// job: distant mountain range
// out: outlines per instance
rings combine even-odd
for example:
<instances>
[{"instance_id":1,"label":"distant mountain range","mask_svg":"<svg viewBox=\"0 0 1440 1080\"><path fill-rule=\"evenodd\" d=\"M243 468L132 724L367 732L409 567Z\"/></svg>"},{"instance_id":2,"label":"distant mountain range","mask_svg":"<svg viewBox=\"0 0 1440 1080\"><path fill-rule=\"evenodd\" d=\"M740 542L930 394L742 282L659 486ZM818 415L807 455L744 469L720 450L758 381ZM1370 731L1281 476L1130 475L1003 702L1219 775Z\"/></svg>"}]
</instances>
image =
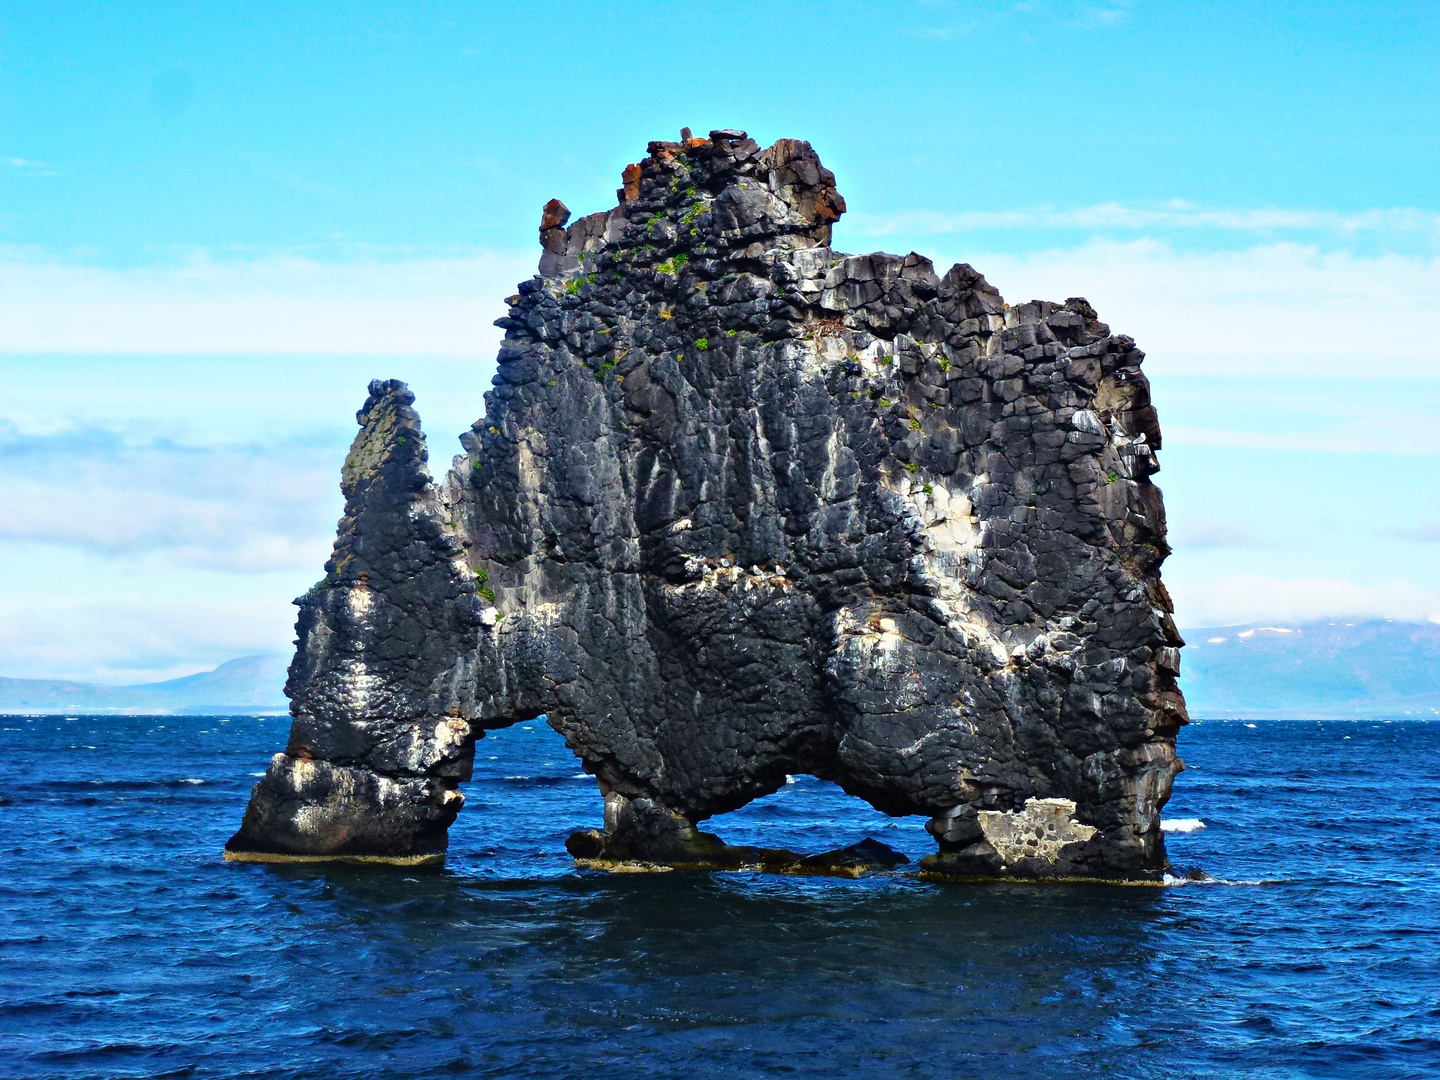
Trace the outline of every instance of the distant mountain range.
<instances>
[{"instance_id":1,"label":"distant mountain range","mask_svg":"<svg viewBox=\"0 0 1440 1080\"><path fill-rule=\"evenodd\" d=\"M171 713L284 712L288 707L283 692L289 657L271 654L235 658L212 670L162 682L125 686L114 686L70 681L0 678L0 712L23 713L86 712Z\"/></svg>"},{"instance_id":2,"label":"distant mountain range","mask_svg":"<svg viewBox=\"0 0 1440 1080\"><path fill-rule=\"evenodd\" d=\"M1262 624L1181 630L1187 642L1181 656L1181 684L1193 718L1440 718L1440 624L1380 620L1330 620L1288 625Z\"/></svg>"},{"instance_id":3,"label":"distant mountain range","mask_svg":"<svg viewBox=\"0 0 1440 1080\"><path fill-rule=\"evenodd\" d=\"M1181 630L1188 644L1182 653L1181 685L1194 718L1361 718L1440 717L1440 624L1387 621L1335 620L1281 626L1260 624ZM283 692L288 656L259 655L237 658L207 672L158 683L117 686L65 681L0 678L0 712L144 712L165 713L284 712L287 708Z\"/></svg>"}]
</instances>

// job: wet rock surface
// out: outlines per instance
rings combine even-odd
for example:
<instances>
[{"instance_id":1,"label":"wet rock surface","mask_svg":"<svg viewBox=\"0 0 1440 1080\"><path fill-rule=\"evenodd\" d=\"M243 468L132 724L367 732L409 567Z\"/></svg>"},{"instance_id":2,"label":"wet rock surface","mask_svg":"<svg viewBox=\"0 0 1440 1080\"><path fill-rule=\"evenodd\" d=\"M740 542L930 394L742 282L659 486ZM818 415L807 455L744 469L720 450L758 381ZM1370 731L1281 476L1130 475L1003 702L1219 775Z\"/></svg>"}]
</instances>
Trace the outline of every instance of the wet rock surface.
<instances>
[{"instance_id":1,"label":"wet rock surface","mask_svg":"<svg viewBox=\"0 0 1440 1080\"><path fill-rule=\"evenodd\" d=\"M544 714L595 777L605 798L605 829L572 837L571 852L584 862L678 866L767 863L695 827L809 772L891 814L925 814L940 848L927 871L958 876L1156 876L1166 863L1158 816L1178 770L1174 736L1186 714L1176 682L1180 641L1158 570L1168 550L1160 491L1151 482L1161 435L1135 342L1110 330L1083 299L1010 305L969 265L938 274L921 255L842 255L828 245L845 203L808 143L783 139L764 149L737 130L650 144L646 159L625 170L617 208L574 221L557 200L542 211L540 273L511 297L494 389L448 473L433 483L410 394L400 383L373 382L344 475L347 509L325 579L300 600L299 647L287 687L295 723L228 848L232 856L440 858L482 732Z\"/></svg>"},{"instance_id":2,"label":"wet rock surface","mask_svg":"<svg viewBox=\"0 0 1440 1080\"><path fill-rule=\"evenodd\" d=\"M565 846L580 868L622 872L648 872L671 869L708 870L750 870L803 876L858 877L869 873L894 871L911 862L908 856L868 836L856 844L808 856L785 849L725 844L717 835L690 829L683 845L648 846L635 844L630 837L617 841L610 831L586 830L572 833Z\"/></svg>"}]
</instances>

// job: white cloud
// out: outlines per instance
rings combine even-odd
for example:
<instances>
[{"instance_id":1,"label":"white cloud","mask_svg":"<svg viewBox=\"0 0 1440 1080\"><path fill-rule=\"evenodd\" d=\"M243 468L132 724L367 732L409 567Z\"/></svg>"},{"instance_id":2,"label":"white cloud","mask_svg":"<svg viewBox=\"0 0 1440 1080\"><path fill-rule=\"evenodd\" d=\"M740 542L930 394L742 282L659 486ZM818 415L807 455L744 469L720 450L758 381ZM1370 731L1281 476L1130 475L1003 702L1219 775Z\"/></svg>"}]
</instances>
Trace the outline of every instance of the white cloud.
<instances>
[{"instance_id":1,"label":"white cloud","mask_svg":"<svg viewBox=\"0 0 1440 1080\"><path fill-rule=\"evenodd\" d=\"M52 177L60 175L60 170L50 164L18 157L10 157L3 160L6 165L22 174L27 175L45 177Z\"/></svg>"},{"instance_id":2,"label":"white cloud","mask_svg":"<svg viewBox=\"0 0 1440 1080\"><path fill-rule=\"evenodd\" d=\"M1418 238L1428 242L1440 242L1440 213L1410 207L1380 208L1354 212L1270 208L1234 209L1202 207L1180 199L1142 207L1113 202L1071 208L1039 207L996 211L910 212L882 216L856 212L845 219L848 227L866 236L881 237L899 233L940 235L995 230L1076 230L1099 233L1178 230L1215 230L1234 233L1322 233L1346 239L1372 234Z\"/></svg>"},{"instance_id":3,"label":"white cloud","mask_svg":"<svg viewBox=\"0 0 1440 1080\"><path fill-rule=\"evenodd\" d=\"M11 253L0 257L0 353L407 355L492 357L500 334L491 324L516 284L533 272L534 254L505 253L333 263L292 256L226 261L203 255L176 266L108 270ZM1236 251L1183 251L1154 240L1098 240L1076 247L1016 254L955 250L954 240L937 231L931 251L942 268L953 257L975 264L1011 301L1085 295L1113 327L1136 338L1155 364L1170 372L1362 377L1390 374L1440 375L1440 256L1360 255L1288 243L1263 244ZM1240 217L1305 217L1294 212L1255 211ZM1110 211L1091 208L1102 224Z\"/></svg>"},{"instance_id":4,"label":"white cloud","mask_svg":"<svg viewBox=\"0 0 1440 1080\"><path fill-rule=\"evenodd\" d=\"M1122 24L1129 16L1128 6L1121 4L1107 6L1087 6L1080 9L1081 18L1083 22L1100 24L1106 26L1113 26Z\"/></svg>"},{"instance_id":5,"label":"white cloud","mask_svg":"<svg viewBox=\"0 0 1440 1080\"><path fill-rule=\"evenodd\" d=\"M1004 22L1017 21L1024 25L1024 34L1049 29L1061 34L1072 34L1078 30L1108 29L1124 23L1129 16L1130 0L1115 0L1100 4L1059 0L970 0L959 4L941 0L919 0L914 6L916 13L930 19L927 23L898 26L898 33L940 41L949 41Z\"/></svg>"},{"instance_id":6,"label":"white cloud","mask_svg":"<svg viewBox=\"0 0 1440 1080\"><path fill-rule=\"evenodd\" d=\"M533 275L537 256L483 252L452 256L327 262L291 255L222 260L202 253L179 265L113 269L60 261L13 249L0 253L0 353L172 353L253 354L487 356L493 354L500 334L492 325L517 282Z\"/></svg>"},{"instance_id":7,"label":"white cloud","mask_svg":"<svg viewBox=\"0 0 1440 1080\"><path fill-rule=\"evenodd\" d=\"M1440 590L1421 588L1401 579L1366 586L1338 578L1282 578L1248 574L1240 574L1204 582L1168 582L1168 586L1175 600L1177 622L1188 627L1226 626L1259 621L1296 622L1331 617L1374 617L1421 621L1440 614Z\"/></svg>"},{"instance_id":8,"label":"white cloud","mask_svg":"<svg viewBox=\"0 0 1440 1080\"><path fill-rule=\"evenodd\" d=\"M36 544L69 546L121 559L142 560L157 556L169 563L242 574L301 568L319 572L341 507L336 474L344 449L297 439L278 439L266 445L185 446L166 440L130 441L112 432L70 430L41 436L27 435L0 426L0 506L0 543L8 546Z\"/></svg>"},{"instance_id":9,"label":"white cloud","mask_svg":"<svg viewBox=\"0 0 1440 1080\"><path fill-rule=\"evenodd\" d=\"M1133 336L1155 364L1173 373L1310 376L1323 375L1363 379L1389 374L1440 377L1440 257L1388 255L1364 256L1291 244L1269 244L1238 251L1180 251L1151 239L1131 242L1097 241L1080 247L1015 255L968 252L965 256L1012 302L1085 296L1115 330Z\"/></svg>"}]
</instances>

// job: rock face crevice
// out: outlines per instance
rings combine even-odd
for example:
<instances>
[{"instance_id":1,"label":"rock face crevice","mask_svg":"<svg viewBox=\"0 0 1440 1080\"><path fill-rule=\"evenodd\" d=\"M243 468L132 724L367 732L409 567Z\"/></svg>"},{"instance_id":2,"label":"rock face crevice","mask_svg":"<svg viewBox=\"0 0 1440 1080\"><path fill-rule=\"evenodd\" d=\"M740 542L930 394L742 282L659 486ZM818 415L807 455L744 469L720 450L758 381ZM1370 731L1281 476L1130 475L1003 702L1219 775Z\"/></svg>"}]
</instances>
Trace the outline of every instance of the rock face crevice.
<instances>
[{"instance_id":1,"label":"rock face crevice","mask_svg":"<svg viewBox=\"0 0 1440 1080\"><path fill-rule=\"evenodd\" d=\"M1180 767L1173 740L1186 715L1177 684L1179 639L1159 572L1167 550L1161 493L1150 481L1162 439L1134 341L1112 333L1083 299L1008 305L975 269L959 264L941 276L918 254L845 256L828 245L845 203L809 144L785 139L763 149L739 131L651 144L647 158L626 169L616 208L574 221L556 200L542 214L540 273L511 297L494 389L449 472L434 484L410 394L401 384L373 382L343 477L347 506L326 578L300 600L299 647L287 688L295 720L289 745L257 787L231 856L438 858L482 731L544 714L595 776L605 799L605 829L571 837L577 858L729 866L723 843L696 824L781 788L788 773L814 773L890 814L925 814L940 850L923 864L931 874L1131 877L1159 874L1166 859L1157 817Z\"/></svg>"}]
</instances>

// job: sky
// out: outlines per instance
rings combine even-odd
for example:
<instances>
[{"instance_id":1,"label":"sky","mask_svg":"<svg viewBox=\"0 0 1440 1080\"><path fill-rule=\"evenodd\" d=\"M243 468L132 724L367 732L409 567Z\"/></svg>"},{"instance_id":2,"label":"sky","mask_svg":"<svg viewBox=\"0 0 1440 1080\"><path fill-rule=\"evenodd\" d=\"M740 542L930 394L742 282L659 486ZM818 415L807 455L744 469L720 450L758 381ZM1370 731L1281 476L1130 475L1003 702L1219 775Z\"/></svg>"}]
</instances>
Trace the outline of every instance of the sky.
<instances>
[{"instance_id":1,"label":"sky","mask_svg":"<svg viewBox=\"0 0 1440 1080\"><path fill-rule=\"evenodd\" d=\"M759 140L808 138L834 173L851 209L834 232L838 249L904 251L976 265L1012 302L1083 295L1143 348L1165 434L1160 473L1175 551L1163 569L1183 627L1350 616L1440 619L1440 7L1432 4L785 2L756 3L18 4L0 6L0 675L138 682L201 671L236 655L291 649L295 598L319 577L341 509L337 475L371 377L410 381L438 465L460 450L455 438L484 410L505 296L536 268L539 207L557 195L579 215L612 206L621 168L682 128L743 127Z\"/></svg>"}]
</instances>

